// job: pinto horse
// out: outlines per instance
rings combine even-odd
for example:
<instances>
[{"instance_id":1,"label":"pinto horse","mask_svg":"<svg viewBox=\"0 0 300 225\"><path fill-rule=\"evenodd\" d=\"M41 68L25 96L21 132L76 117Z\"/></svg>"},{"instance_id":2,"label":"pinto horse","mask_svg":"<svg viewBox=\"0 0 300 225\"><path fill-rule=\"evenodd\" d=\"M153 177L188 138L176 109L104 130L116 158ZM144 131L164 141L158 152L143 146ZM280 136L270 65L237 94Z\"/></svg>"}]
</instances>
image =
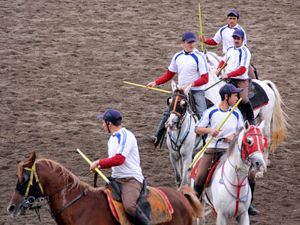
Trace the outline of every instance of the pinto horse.
<instances>
[{"instance_id":1,"label":"pinto horse","mask_svg":"<svg viewBox=\"0 0 300 225\"><path fill-rule=\"evenodd\" d=\"M249 169L264 171L266 170L266 164L264 160L263 153L264 149L267 145L267 139L262 135L262 131L264 124L264 120L259 127L251 125L251 127L246 120L244 127L232 143L227 154L223 155L213 174L209 185L203 194L205 201L214 208L217 214L217 218L216 225L225 225L228 223L229 219L234 217L237 221L239 225L249 225L249 220L248 210L251 200L251 193L248 180Z\"/></svg>"},{"instance_id":2,"label":"pinto horse","mask_svg":"<svg viewBox=\"0 0 300 225\"><path fill-rule=\"evenodd\" d=\"M33 209L35 204L39 208L40 199L46 199L49 205L53 219L60 225L97 225L102 224L111 225L118 224L110 210L106 194L104 192L104 188L93 188L88 184L81 181L75 175L58 163L48 159L37 159L34 151L27 161L19 163L18 168L18 179L16 189L9 203L7 210L12 217L24 212L28 209ZM179 191L165 187L159 189L164 192L173 208L172 221L163 224L182 225L192 225L193 218L201 215L201 204L191 189L186 188Z\"/></svg>"}]
</instances>

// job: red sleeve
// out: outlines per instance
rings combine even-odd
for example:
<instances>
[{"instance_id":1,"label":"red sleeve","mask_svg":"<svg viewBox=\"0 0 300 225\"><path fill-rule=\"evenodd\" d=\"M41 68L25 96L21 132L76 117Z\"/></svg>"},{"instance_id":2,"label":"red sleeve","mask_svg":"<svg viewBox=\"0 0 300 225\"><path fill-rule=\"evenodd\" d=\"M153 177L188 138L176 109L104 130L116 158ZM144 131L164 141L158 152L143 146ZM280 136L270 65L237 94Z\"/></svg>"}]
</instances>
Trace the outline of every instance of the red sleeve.
<instances>
[{"instance_id":1,"label":"red sleeve","mask_svg":"<svg viewBox=\"0 0 300 225\"><path fill-rule=\"evenodd\" d=\"M221 60L217 68L220 69L218 68L222 68L225 63L223 60Z\"/></svg>"},{"instance_id":2,"label":"red sleeve","mask_svg":"<svg viewBox=\"0 0 300 225\"><path fill-rule=\"evenodd\" d=\"M230 77L234 77L239 76L245 73L246 71L246 67L242 66L241 65L238 69L227 74L229 78Z\"/></svg>"},{"instance_id":3,"label":"red sleeve","mask_svg":"<svg viewBox=\"0 0 300 225\"><path fill-rule=\"evenodd\" d=\"M157 79L155 81L157 85L163 84L164 83L170 80L174 77L175 73L168 70L164 73L164 74Z\"/></svg>"},{"instance_id":4,"label":"red sleeve","mask_svg":"<svg viewBox=\"0 0 300 225\"><path fill-rule=\"evenodd\" d=\"M110 168L116 166L122 165L124 162L126 158L121 154L116 154L116 155L110 158L106 158L102 159L99 160L99 164L101 167L102 168Z\"/></svg>"},{"instance_id":5,"label":"red sleeve","mask_svg":"<svg viewBox=\"0 0 300 225\"><path fill-rule=\"evenodd\" d=\"M208 83L208 79L209 79L208 73L204 74L203 74L199 77L201 78L199 78L193 82L193 86L200 86L205 84Z\"/></svg>"},{"instance_id":6,"label":"red sleeve","mask_svg":"<svg viewBox=\"0 0 300 225\"><path fill-rule=\"evenodd\" d=\"M208 45L210 45L214 46L218 44L213 38L209 38L211 39L206 39L204 43Z\"/></svg>"}]
</instances>

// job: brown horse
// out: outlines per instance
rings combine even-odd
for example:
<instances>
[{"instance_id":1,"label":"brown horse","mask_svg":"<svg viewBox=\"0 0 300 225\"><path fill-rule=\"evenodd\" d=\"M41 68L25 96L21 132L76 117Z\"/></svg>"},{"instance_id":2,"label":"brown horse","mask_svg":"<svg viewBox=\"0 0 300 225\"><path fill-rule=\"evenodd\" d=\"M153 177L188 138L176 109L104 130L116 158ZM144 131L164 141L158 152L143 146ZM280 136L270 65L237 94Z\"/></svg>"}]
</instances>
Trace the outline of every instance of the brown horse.
<instances>
[{"instance_id":1,"label":"brown horse","mask_svg":"<svg viewBox=\"0 0 300 225\"><path fill-rule=\"evenodd\" d=\"M28 209L33 209L40 206L41 198L46 199L50 207L53 218L57 224L72 225L96 225L103 224L108 225L115 224L119 224L115 219L110 210L104 188L93 188L88 184L81 181L75 175L58 163L48 159L40 159L36 160L36 156L34 151L26 162L20 162L18 166L18 180L16 189L11 199L7 209L11 216L15 216L25 212ZM201 216L202 210L201 205L191 189L183 189L179 191L165 187L159 188L166 194L174 210L171 221L163 224L182 225L192 225L193 218Z\"/></svg>"}]
</instances>

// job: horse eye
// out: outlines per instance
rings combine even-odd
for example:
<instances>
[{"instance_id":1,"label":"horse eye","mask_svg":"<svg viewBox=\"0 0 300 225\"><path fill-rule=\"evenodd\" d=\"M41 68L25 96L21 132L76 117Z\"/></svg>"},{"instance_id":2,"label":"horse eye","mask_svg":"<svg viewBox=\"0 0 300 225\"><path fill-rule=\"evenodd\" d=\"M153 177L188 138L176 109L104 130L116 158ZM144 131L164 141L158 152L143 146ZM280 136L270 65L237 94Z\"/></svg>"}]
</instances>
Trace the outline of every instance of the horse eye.
<instances>
[{"instance_id":1,"label":"horse eye","mask_svg":"<svg viewBox=\"0 0 300 225\"><path fill-rule=\"evenodd\" d=\"M253 146L254 141L252 137L247 137L247 144L251 146L252 144Z\"/></svg>"},{"instance_id":2,"label":"horse eye","mask_svg":"<svg viewBox=\"0 0 300 225\"><path fill-rule=\"evenodd\" d=\"M185 100L181 100L180 102L180 106L183 107L187 106L186 105L186 101Z\"/></svg>"}]
</instances>

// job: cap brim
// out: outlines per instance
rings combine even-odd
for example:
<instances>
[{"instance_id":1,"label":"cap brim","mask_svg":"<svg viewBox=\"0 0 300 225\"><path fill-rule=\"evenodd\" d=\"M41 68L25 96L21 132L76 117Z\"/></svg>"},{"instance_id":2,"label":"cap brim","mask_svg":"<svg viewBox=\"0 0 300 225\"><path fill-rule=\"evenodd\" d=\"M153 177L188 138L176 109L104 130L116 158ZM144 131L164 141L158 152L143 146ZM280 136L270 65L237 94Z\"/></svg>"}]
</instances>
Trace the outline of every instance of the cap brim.
<instances>
[{"instance_id":1,"label":"cap brim","mask_svg":"<svg viewBox=\"0 0 300 225\"><path fill-rule=\"evenodd\" d=\"M103 120L104 117L104 113L102 113L97 116L97 120Z\"/></svg>"},{"instance_id":2,"label":"cap brim","mask_svg":"<svg viewBox=\"0 0 300 225\"><path fill-rule=\"evenodd\" d=\"M184 40L186 42L196 42L196 39L195 38L192 38Z\"/></svg>"}]
</instances>

